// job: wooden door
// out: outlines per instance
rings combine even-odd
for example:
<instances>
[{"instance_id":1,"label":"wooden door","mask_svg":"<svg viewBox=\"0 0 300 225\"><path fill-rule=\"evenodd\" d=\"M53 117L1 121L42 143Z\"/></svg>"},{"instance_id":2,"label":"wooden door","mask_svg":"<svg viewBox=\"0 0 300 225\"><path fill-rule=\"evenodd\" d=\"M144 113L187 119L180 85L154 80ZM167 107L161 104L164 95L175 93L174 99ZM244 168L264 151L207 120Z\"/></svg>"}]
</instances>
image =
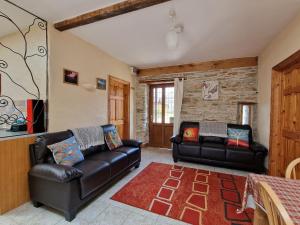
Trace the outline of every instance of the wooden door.
<instances>
[{"instance_id":1,"label":"wooden door","mask_svg":"<svg viewBox=\"0 0 300 225\"><path fill-rule=\"evenodd\" d=\"M290 162L296 158L300 157L300 62L300 51L286 60L275 67L274 66L272 81L272 98L271 121L270 151L269 170L269 175L280 176L284 176L287 167Z\"/></svg>"},{"instance_id":2,"label":"wooden door","mask_svg":"<svg viewBox=\"0 0 300 225\"><path fill-rule=\"evenodd\" d=\"M116 125L117 128L120 136L123 139L128 139L130 136L130 83L114 77L110 76L109 77L109 86L108 107L108 111L109 123Z\"/></svg>"},{"instance_id":3,"label":"wooden door","mask_svg":"<svg viewBox=\"0 0 300 225\"><path fill-rule=\"evenodd\" d=\"M171 147L170 138L172 136L173 132L174 107L174 84L165 84L163 85L151 85L150 88L149 116L150 114L149 128L150 146L156 147L169 148Z\"/></svg>"}]
</instances>

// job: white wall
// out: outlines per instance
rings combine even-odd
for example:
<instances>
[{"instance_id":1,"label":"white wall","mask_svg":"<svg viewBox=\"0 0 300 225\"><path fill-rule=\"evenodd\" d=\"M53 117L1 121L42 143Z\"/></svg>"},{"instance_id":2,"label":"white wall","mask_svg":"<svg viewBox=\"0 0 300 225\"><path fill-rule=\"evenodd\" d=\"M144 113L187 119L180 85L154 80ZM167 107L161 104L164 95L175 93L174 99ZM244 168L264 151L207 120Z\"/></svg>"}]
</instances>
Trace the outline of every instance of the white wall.
<instances>
[{"instance_id":1,"label":"white wall","mask_svg":"<svg viewBox=\"0 0 300 225\"><path fill-rule=\"evenodd\" d=\"M131 123L130 125L131 129L130 133L131 137L135 137L135 113L134 98L135 92L134 87L135 85L134 78L130 73L129 66L115 59L94 46L80 39L69 32L60 32L54 29L52 25L49 25L50 53L50 61L49 72L50 76L49 89L49 132L64 130L77 127L81 127L99 124L106 124L108 120L107 115L107 91L100 90L88 91L80 85L86 83L96 85L96 78L102 78L107 79L109 74L127 81L131 81L131 98L130 107ZM65 68L79 72L79 87L72 85L63 83L63 69Z\"/></svg>"},{"instance_id":2,"label":"white wall","mask_svg":"<svg viewBox=\"0 0 300 225\"><path fill-rule=\"evenodd\" d=\"M38 92L32 81L31 75L23 59L18 55L7 49L3 47L0 47L0 53L1 59L6 61L8 65L7 69L2 69L7 73L8 73L12 80L17 83L23 87L29 92L37 96ZM47 76L47 72L46 68L47 64L47 56L41 57L35 56L27 59L27 62L29 66L35 81L40 91L40 98L44 100L46 99ZM25 100L35 98L35 97L29 94L10 80L6 74L2 73L1 82L1 94L9 96L16 101L21 100ZM32 27L30 33L26 36L28 46L27 51L27 56L38 54L38 46L46 46L46 32L40 29L36 26ZM24 54L25 44L24 40L20 32L15 32L0 38L0 42L15 51L21 54Z\"/></svg>"},{"instance_id":3,"label":"white wall","mask_svg":"<svg viewBox=\"0 0 300 225\"><path fill-rule=\"evenodd\" d=\"M259 90L258 99L258 133L259 141L266 146L269 146L270 124L270 118L271 96L271 82L272 68L279 63L287 58L300 49L300 13L288 26L288 27L279 34L265 49L260 55L258 65L258 92Z\"/></svg>"}]
</instances>

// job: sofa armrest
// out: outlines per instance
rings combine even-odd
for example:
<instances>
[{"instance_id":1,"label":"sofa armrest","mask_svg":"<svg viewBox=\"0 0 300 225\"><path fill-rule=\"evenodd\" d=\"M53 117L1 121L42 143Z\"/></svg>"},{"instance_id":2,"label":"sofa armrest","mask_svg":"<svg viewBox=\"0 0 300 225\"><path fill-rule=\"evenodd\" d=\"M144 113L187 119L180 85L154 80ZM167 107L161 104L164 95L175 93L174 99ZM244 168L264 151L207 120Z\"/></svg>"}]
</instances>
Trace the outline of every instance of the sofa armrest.
<instances>
[{"instance_id":1,"label":"sofa armrest","mask_svg":"<svg viewBox=\"0 0 300 225\"><path fill-rule=\"evenodd\" d=\"M263 146L263 145L256 142L253 142L251 146L251 149L255 152L261 152L265 154L266 156L268 153L268 152L267 148Z\"/></svg>"},{"instance_id":2,"label":"sofa armrest","mask_svg":"<svg viewBox=\"0 0 300 225\"><path fill-rule=\"evenodd\" d=\"M66 183L82 176L84 173L80 170L76 168L70 166L54 164L39 164L37 165L36 165L30 170L29 175L49 180L60 183Z\"/></svg>"},{"instance_id":3,"label":"sofa armrest","mask_svg":"<svg viewBox=\"0 0 300 225\"><path fill-rule=\"evenodd\" d=\"M171 137L170 140L172 143L180 144L182 141L182 139L180 135L175 135Z\"/></svg>"},{"instance_id":4,"label":"sofa armrest","mask_svg":"<svg viewBox=\"0 0 300 225\"><path fill-rule=\"evenodd\" d=\"M141 141L129 139L130 140L122 140L124 146L129 146L136 147L140 148L142 144L142 142Z\"/></svg>"}]
</instances>

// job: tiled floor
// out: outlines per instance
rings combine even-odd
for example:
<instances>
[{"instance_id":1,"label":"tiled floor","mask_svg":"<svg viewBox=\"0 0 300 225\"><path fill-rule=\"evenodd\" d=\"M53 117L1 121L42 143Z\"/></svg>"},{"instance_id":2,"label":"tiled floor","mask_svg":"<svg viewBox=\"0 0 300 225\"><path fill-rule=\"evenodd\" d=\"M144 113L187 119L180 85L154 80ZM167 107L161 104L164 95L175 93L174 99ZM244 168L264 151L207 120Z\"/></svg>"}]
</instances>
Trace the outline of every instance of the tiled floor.
<instances>
[{"instance_id":1,"label":"tiled floor","mask_svg":"<svg viewBox=\"0 0 300 225\"><path fill-rule=\"evenodd\" d=\"M126 176L82 210L78 213L76 218L70 223L65 221L64 216L54 210L45 207L35 208L29 203L25 204L18 208L4 215L0 216L0 225L66 225L70 224L81 225L175 225L186 224L179 221L171 219L161 216L111 200L110 197L147 166L150 162L159 162L173 164L171 151L165 149L149 148L142 149L142 162L139 169L134 169ZM239 175L247 175L246 172L208 166L184 162L179 162L178 164L189 167L200 168L208 170Z\"/></svg>"}]
</instances>

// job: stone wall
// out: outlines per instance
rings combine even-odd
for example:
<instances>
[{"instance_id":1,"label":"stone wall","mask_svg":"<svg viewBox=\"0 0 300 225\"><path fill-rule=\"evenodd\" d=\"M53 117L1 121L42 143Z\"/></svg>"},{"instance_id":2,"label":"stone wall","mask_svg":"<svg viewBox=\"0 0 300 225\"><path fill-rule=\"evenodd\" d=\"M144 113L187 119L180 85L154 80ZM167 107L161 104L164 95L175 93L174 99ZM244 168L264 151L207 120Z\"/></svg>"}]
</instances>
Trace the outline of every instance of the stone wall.
<instances>
[{"instance_id":1,"label":"stone wall","mask_svg":"<svg viewBox=\"0 0 300 225\"><path fill-rule=\"evenodd\" d=\"M159 80L182 76L187 78L184 82L184 93L182 110L181 115L181 120L196 121L214 121L230 123L237 123L238 117L238 102L257 102L257 67L246 67L244 68L236 68L210 71L206 72L197 72L181 74L177 74L156 76L155 79L148 77L139 78L139 81L144 80ZM137 111L137 134L138 138L148 144L148 100L149 90L146 84L137 84L137 99L136 103ZM202 89L203 81L218 80L219 82L219 100L207 101L203 100L202 95ZM254 114L253 126L254 136L256 136L256 111L255 109Z\"/></svg>"},{"instance_id":2,"label":"stone wall","mask_svg":"<svg viewBox=\"0 0 300 225\"><path fill-rule=\"evenodd\" d=\"M149 122L148 116L149 112L148 113L149 99L149 86L145 84L139 84L137 81L136 88L136 135L139 141L140 140L144 142L142 143L149 143L149 130L148 126Z\"/></svg>"}]
</instances>

